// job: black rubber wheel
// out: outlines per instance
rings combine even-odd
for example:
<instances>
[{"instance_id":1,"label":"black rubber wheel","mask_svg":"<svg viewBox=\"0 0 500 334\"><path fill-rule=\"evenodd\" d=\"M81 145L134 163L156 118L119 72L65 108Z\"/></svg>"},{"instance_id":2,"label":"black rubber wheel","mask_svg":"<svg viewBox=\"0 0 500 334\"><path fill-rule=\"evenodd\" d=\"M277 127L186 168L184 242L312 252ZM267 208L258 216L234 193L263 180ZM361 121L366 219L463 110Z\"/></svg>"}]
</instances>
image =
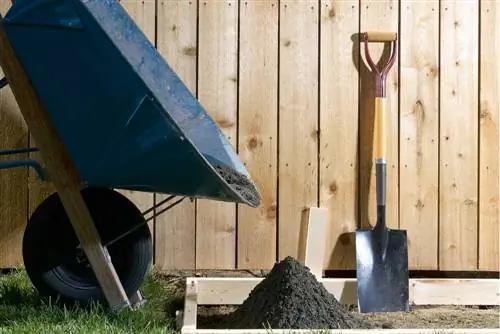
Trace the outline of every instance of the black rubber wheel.
<instances>
[{"instance_id":1,"label":"black rubber wheel","mask_svg":"<svg viewBox=\"0 0 500 334\"><path fill-rule=\"evenodd\" d=\"M104 295L81 247L64 208L56 192L44 200L30 217L24 235L22 249L25 268L32 283L41 295L66 304L88 305L92 302L107 303ZM100 235L102 244L106 245L116 271L128 297L137 292L143 282L151 264L153 255L153 246L150 231L141 212L127 197L111 189L103 188L84 188L82 195ZM136 227L133 231L109 245L106 244Z\"/></svg>"}]
</instances>

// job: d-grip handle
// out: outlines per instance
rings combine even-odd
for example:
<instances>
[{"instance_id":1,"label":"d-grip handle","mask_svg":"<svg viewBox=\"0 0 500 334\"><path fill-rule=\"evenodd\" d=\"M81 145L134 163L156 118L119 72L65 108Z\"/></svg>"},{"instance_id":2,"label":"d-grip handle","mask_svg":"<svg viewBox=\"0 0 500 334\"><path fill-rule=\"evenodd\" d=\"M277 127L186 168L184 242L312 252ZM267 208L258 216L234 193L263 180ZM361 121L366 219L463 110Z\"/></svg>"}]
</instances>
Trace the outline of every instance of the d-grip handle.
<instances>
[{"instance_id":1,"label":"d-grip handle","mask_svg":"<svg viewBox=\"0 0 500 334\"><path fill-rule=\"evenodd\" d=\"M397 32L365 32L360 35L362 36L361 40L364 45L364 49L366 60L370 68L373 72L375 76L375 84L376 88L375 97L386 97L386 81L387 75L394 64L396 56L397 50ZM389 58L386 64L380 70L373 60L370 54L369 50L369 46L370 41L383 43L388 42L391 44L391 53Z\"/></svg>"},{"instance_id":2,"label":"d-grip handle","mask_svg":"<svg viewBox=\"0 0 500 334\"><path fill-rule=\"evenodd\" d=\"M382 43L396 41L397 39L397 34L396 32L376 31L373 31L369 32L365 32L361 35L363 35L363 39L365 39L369 42L377 42Z\"/></svg>"}]
</instances>

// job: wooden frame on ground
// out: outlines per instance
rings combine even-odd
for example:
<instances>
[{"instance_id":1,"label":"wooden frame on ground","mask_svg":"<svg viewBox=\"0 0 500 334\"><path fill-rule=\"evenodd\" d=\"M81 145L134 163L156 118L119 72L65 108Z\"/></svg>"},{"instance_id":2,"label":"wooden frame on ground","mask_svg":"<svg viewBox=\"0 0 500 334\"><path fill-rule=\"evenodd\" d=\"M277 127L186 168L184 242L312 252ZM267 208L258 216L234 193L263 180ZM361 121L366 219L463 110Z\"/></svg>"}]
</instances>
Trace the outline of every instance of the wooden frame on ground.
<instances>
[{"instance_id":1,"label":"wooden frame on ground","mask_svg":"<svg viewBox=\"0 0 500 334\"><path fill-rule=\"evenodd\" d=\"M303 330L265 329L231 330L197 329L197 306L202 305L241 305L254 287L265 278L207 277L188 277L186 281L186 287L184 311L179 313L182 334L263 334L269 332L281 334L288 333L308 333L312 332L354 334L368 333L372 334L383 333L417 334L432 333L476 334L489 333L498 333L499 328L493 329L381 329L317 330L313 329ZM410 305L500 305L500 279L409 279ZM305 211L302 231L307 234L303 239L305 243L301 252L302 261L307 265L329 292L333 294L343 305L357 305L356 279L322 278L321 271L322 262L317 259L323 259L324 246L322 242L318 242L318 238L322 238L326 235L322 232L325 227L326 210L321 208L310 208Z\"/></svg>"}]
</instances>

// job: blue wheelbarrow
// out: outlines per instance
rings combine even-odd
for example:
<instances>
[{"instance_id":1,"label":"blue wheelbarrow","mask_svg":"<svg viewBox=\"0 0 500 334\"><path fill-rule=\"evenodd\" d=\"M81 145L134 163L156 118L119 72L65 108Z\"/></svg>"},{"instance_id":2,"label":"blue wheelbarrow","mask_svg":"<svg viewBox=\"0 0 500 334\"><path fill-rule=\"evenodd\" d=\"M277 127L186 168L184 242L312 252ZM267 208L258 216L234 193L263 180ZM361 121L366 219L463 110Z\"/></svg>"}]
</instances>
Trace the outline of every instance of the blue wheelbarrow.
<instances>
[{"instance_id":1,"label":"blue wheelbarrow","mask_svg":"<svg viewBox=\"0 0 500 334\"><path fill-rule=\"evenodd\" d=\"M128 297L138 291L151 264L153 248L151 237L145 214L116 189L161 193L171 195L146 212L159 214L186 198L202 198L259 206L261 197L251 178L228 139L118 2L114 0L15 0L3 20L4 30L14 51L85 185L81 190L82 196L93 219L103 244L107 248L118 276ZM26 270L33 284L42 295L72 302L100 301L106 299L84 254L57 192L44 200L29 218L23 238L23 259ZM0 161L0 168L33 167L42 179L47 179L43 169L35 159ZM25 153L38 150L34 147L0 150L1 155ZM1 79L0 88L8 85L7 79ZM165 204L167 209L156 210Z\"/></svg>"}]
</instances>

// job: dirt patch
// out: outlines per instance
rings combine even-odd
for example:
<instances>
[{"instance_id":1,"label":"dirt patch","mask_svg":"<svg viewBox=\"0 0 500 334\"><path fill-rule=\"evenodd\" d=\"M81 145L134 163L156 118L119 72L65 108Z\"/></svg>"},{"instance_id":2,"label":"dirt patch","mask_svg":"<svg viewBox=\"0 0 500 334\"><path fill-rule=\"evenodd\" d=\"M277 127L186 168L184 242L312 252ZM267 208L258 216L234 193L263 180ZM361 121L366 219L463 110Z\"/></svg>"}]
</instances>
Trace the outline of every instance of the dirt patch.
<instances>
[{"instance_id":1,"label":"dirt patch","mask_svg":"<svg viewBox=\"0 0 500 334\"><path fill-rule=\"evenodd\" d=\"M478 307L452 306L437 306L433 307L425 306L414 306L410 312L406 313L402 312L390 313L365 314L361 315L364 319L379 323L390 323L392 328L448 328L500 328L499 317L499 307L494 307L486 309L482 309Z\"/></svg>"},{"instance_id":2,"label":"dirt patch","mask_svg":"<svg viewBox=\"0 0 500 334\"><path fill-rule=\"evenodd\" d=\"M243 197L250 203L255 206L258 206L260 203L260 197L258 192L254 185L246 176L227 166L221 165L214 165L215 170L219 173L224 180Z\"/></svg>"},{"instance_id":3,"label":"dirt patch","mask_svg":"<svg viewBox=\"0 0 500 334\"><path fill-rule=\"evenodd\" d=\"M367 321L377 327L386 328L411 329L420 328L424 329L429 328L443 329L460 328L500 328L499 318L500 314L500 307L495 307L482 309L478 307L452 306L437 306L433 307L417 306L413 306L411 312L406 313L402 312L388 313L359 314L355 308L350 309L349 313ZM198 306L197 328L202 329L211 329L220 328L221 321L237 309L237 306Z\"/></svg>"},{"instance_id":4,"label":"dirt patch","mask_svg":"<svg viewBox=\"0 0 500 334\"><path fill-rule=\"evenodd\" d=\"M355 306L350 306L345 309L354 316L370 322L373 326L387 328L500 328L500 306L487 307L481 306L411 306L411 312L360 314ZM269 270L176 270L162 272L163 277L169 282L170 293L178 298L177 302L171 312L184 309L185 277L264 277L269 275ZM197 329L214 329L221 328L221 323L231 314L237 310L238 306L232 305L218 305L214 306L198 306Z\"/></svg>"},{"instance_id":5,"label":"dirt patch","mask_svg":"<svg viewBox=\"0 0 500 334\"><path fill-rule=\"evenodd\" d=\"M233 312L221 320L217 327L235 329L254 329L266 327L284 329L331 329L374 328L371 324L349 313L323 285L315 277L308 268L292 257L287 257L279 263L275 264L268 276L251 291L248 298Z\"/></svg>"}]
</instances>

